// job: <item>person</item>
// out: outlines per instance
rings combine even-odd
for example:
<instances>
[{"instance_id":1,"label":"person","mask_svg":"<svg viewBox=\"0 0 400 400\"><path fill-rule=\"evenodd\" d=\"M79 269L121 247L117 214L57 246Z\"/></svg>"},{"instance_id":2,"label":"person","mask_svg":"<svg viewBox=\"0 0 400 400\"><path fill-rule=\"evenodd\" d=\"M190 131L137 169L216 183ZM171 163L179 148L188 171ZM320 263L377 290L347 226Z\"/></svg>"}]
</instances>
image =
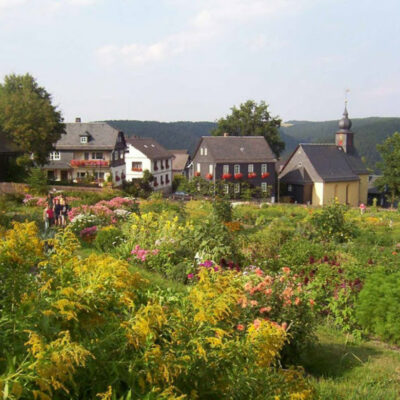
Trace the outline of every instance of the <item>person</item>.
<instances>
[{"instance_id":1,"label":"person","mask_svg":"<svg viewBox=\"0 0 400 400\"><path fill-rule=\"evenodd\" d=\"M62 200L64 200L63 203L65 204L61 204L61 219L62 226L66 226L68 214L69 207L65 199ZM59 202L61 203L61 201Z\"/></svg>"},{"instance_id":2,"label":"person","mask_svg":"<svg viewBox=\"0 0 400 400\"><path fill-rule=\"evenodd\" d=\"M55 224L56 226L60 226L61 224L61 209L60 200L57 198L55 198L54 201L54 212Z\"/></svg>"},{"instance_id":3,"label":"person","mask_svg":"<svg viewBox=\"0 0 400 400\"><path fill-rule=\"evenodd\" d=\"M43 217L45 224L45 230L46 232L49 228L49 227L53 225L54 217L53 209L51 208L47 205L44 210Z\"/></svg>"},{"instance_id":4,"label":"person","mask_svg":"<svg viewBox=\"0 0 400 400\"><path fill-rule=\"evenodd\" d=\"M47 200L46 198L47 205L49 208L53 208L53 195L49 192L47 195Z\"/></svg>"}]
</instances>

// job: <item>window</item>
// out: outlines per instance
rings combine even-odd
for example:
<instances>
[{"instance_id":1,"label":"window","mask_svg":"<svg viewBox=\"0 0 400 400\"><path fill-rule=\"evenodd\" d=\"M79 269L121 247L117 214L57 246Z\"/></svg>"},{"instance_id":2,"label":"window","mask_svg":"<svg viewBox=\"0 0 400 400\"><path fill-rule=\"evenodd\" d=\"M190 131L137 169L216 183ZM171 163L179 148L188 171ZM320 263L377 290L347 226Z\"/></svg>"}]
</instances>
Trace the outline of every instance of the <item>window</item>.
<instances>
[{"instance_id":1,"label":"window","mask_svg":"<svg viewBox=\"0 0 400 400\"><path fill-rule=\"evenodd\" d=\"M132 162L132 166L131 169L132 171L141 172L142 170L142 162Z\"/></svg>"},{"instance_id":2,"label":"window","mask_svg":"<svg viewBox=\"0 0 400 400\"><path fill-rule=\"evenodd\" d=\"M213 174L213 166L211 163L209 166L209 174Z\"/></svg>"},{"instance_id":3,"label":"window","mask_svg":"<svg viewBox=\"0 0 400 400\"><path fill-rule=\"evenodd\" d=\"M158 170L157 161L154 161L154 171L157 171Z\"/></svg>"},{"instance_id":4,"label":"window","mask_svg":"<svg viewBox=\"0 0 400 400\"><path fill-rule=\"evenodd\" d=\"M167 185L170 181L169 178L169 176L167 173L165 176L165 181Z\"/></svg>"},{"instance_id":5,"label":"window","mask_svg":"<svg viewBox=\"0 0 400 400\"><path fill-rule=\"evenodd\" d=\"M264 193L266 193L268 189L267 184L266 182L262 182L261 185L261 191Z\"/></svg>"},{"instance_id":6,"label":"window","mask_svg":"<svg viewBox=\"0 0 400 400\"><path fill-rule=\"evenodd\" d=\"M207 148L204 148L204 155L207 156Z\"/></svg>"},{"instance_id":7,"label":"window","mask_svg":"<svg viewBox=\"0 0 400 400\"><path fill-rule=\"evenodd\" d=\"M248 167L248 173L253 173L254 171L254 164L249 164Z\"/></svg>"},{"instance_id":8,"label":"window","mask_svg":"<svg viewBox=\"0 0 400 400\"><path fill-rule=\"evenodd\" d=\"M93 152L92 155L92 159L95 160L102 160L103 158L103 153L101 152Z\"/></svg>"},{"instance_id":9,"label":"window","mask_svg":"<svg viewBox=\"0 0 400 400\"><path fill-rule=\"evenodd\" d=\"M88 137L86 136L81 136L80 139L80 143L82 144L86 144L88 141Z\"/></svg>"},{"instance_id":10,"label":"window","mask_svg":"<svg viewBox=\"0 0 400 400\"><path fill-rule=\"evenodd\" d=\"M94 178L97 180L104 180L104 172L94 172Z\"/></svg>"},{"instance_id":11,"label":"window","mask_svg":"<svg viewBox=\"0 0 400 400\"><path fill-rule=\"evenodd\" d=\"M60 152L56 151L54 151L50 153L50 160L60 160L61 158Z\"/></svg>"},{"instance_id":12,"label":"window","mask_svg":"<svg viewBox=\"0 0 400 400\"><path fill-rule=\"evenodd\" d=\"M223 190L225 194L229 194L229 186L230 185L226 184L223 186Z\"/></svg>"},{"instance_id":13,"label":"window","mask_svg":"<svg viewBox=\"0 0 400 400\"><path fill-rule=\"evenodd\" d=\"M89 152L85 152L84 155L84 160L89 160Z\"/></svg>"},{"instance_id":14,"label":"window","mask_svg":"<svg viewBox=\"0 0 400 400\"><path fill-rule=\"evenodd\" d=\"M119 158L122 159L123 159L124 152L122 151L120 151L119 154Z\"/></svg>"},{"instance_id":15,"label":"window","mask_svg":"<svg viewBox=\"0 0 400 400\"><path fill-rule=\"evenodd\" d=\"M47 175L47 179L50 180L55 180L55 174L54 170L48 170Z\"/></svg>"},{"instance_id":16,"label":"window","mask_svg":"<svg viewBox=\"0 0 400 400\"><path fill-rule=\"evenodd\" d=\"M267 164L262 164L261 167L261 171L262 175L263 173L267 173L268 171Z\"/></svg>"},{"instance_id":17,"label":"window","mask_svg":"<svg viewBox=\"0 0 400 400\"><path fill-rule=\"evenodd\" d=\"M293 190L293 188L291 184L290 183L287 187L288 192L292 192Z\"/></svg>"},{"instance_id":18,"label":"window","mask_svg":"<svg viewBox=\"0 0 400 400\"><path fill-rule=\"evenodd\" d=\"M236 183L234 186L234 193L236 194L240 193L240 183Z\"/></svg>"},{"instance_id":19,"label":"window","mask_svg":"<svg viewBox=\"0 0 400 400\"><path fill-rule=\"evenodd\" d=\"M234 174L239 174L240 172L240 165L236 164L235 166L234 164Z\"/></svg>"},{"instance_id":20,"label":"window","mask_svg":"<svg viewBox=\"0 0 400 400\"><path fill-rule=\"evenodd\" d=\"M203 156L204 154L204 150L201 146L200 151L200 155Z\"/></svg>"},{"instance_id":21,"label":"window","mask_svg":"<svg viewBox=\"0 0 400 400\"><path fill-rule=\"evenodd\" d=\"M197 163L196 170L198 172L200 172L201 171L201 167L200 163Z\"/></svg>"},{"instance_id":22,"label":"window","mask_svg":"<svg viewBox=\"0 0 400 400\"><path fill-rule=\"evenodd\" d=\"M223 165L223 174L229 174L229 165Z\"/></svg>"}]
</instances>

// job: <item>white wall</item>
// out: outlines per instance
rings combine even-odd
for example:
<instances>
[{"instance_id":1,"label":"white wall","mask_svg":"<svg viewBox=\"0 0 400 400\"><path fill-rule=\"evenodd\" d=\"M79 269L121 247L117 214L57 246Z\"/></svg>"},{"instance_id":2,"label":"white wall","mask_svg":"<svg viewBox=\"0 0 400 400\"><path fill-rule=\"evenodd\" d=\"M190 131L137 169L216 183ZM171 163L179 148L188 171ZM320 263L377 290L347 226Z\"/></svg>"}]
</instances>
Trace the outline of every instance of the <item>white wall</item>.
<instances>
[{"instance_id":1,"label":"white wall","mask_svg":"<svg viewBox=\"0 0 400 400\"><path fill-rule=\"evenodd\" d=\"M142 169L143 171L147 169L151 172L152 166L151 160L147 158L144 154L128 143L128 153L125 153L126 173L125 171L127 181L132 181L130 180L140 178L143 176L143 172L132 171L132 162L142 162Z\"/></svg>"}]
</instances>

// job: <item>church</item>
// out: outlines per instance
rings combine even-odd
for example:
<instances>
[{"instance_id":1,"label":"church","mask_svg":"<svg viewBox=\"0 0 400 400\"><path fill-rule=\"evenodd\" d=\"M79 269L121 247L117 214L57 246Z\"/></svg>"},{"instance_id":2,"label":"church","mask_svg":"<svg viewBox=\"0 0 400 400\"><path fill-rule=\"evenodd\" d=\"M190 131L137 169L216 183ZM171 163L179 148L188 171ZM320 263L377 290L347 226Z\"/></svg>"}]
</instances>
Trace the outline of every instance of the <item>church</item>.
<instances>
[{"instance_id":1,"label":"church","mask_svg":"<svg viewBox=\"0 0 400 400\"><path fill-rule=\"evenodd\" d=\"M280 197L287 197L293 202L316 205L327 205L336 199L341 203L356 207L362 203L367 204L369 173L358 154L354 144L354 134L351 130L352 123L348 116L347 106L345 106L343 117L339 122L339 128L335 136L335 143L329 144L318 143L304 144L299 144L283 166L279 174L278 179L280 190Z\"/></svg>"}]
</instances>

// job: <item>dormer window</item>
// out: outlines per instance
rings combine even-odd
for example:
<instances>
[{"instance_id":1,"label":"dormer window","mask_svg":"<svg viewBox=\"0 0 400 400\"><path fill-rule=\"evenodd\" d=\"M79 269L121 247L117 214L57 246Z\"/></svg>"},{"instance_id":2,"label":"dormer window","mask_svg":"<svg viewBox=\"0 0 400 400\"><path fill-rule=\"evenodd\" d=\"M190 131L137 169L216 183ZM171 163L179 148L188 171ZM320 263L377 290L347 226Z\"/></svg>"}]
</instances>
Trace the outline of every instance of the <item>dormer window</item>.
<instances>
[{"instance_id":1,"label":"dormer window","mask_svg":"<svg viewBox=\"0 0 400 400\"><path fill-rule=\"evenodd\" d=\"M80 139L80 143L82 144L86 144L88 141L88 137L86 136L81 136Z\"/></svg>"},{"instance_id":2,"label":"dormer window","mask_svg":"<svg viewBox=\"0 0 400 400\"><path fill-rule=\"evenodd\" d=\"M200 155L203 156L204 154L204 150L201 146L200 151Z\"/></svg>"},{"instance_id":3,"label":"dormer window","mask_svg":"<svg viewBox=\"0 0 400 400\"><path fill-rule=\"evenodd\" d=\"M207 148L204 148L204 155L207 156Z\"/></svg>"},{"instance_id":4,"label":"dormer window","mask_svg":"<svg viewBox=\"0 0 400 400\"><path fill-rule=\"evenodd\" d=\"M62 159L61 158L61 156L59 151L54 151L50 153L50 160L54 161Z\"/></svg>"}]
</instances>

